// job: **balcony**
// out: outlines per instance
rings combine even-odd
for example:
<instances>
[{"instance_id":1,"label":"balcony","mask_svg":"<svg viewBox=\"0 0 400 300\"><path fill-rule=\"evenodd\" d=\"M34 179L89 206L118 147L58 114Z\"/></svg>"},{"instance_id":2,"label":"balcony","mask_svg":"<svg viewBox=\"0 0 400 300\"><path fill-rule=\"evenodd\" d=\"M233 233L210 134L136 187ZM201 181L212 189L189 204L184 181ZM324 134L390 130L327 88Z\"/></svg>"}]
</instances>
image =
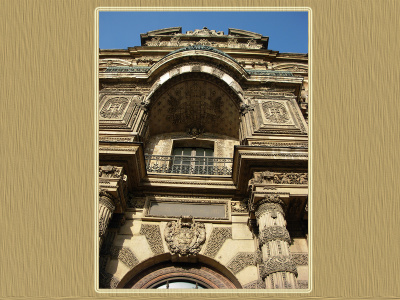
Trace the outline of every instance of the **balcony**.
<instances>
[{"instance_id":1,"label":"balcony","mask_svg":"<svg viewBox=\"0 0 400 300\"><path fill-rule=\"evenodd\" d=\"M185 156L175 155L171 156L159 155L145 155L146 165L146 169L148 173L178 174L193 175L211 175L230 176L232 173L232 168L233 158L223 158L199 156Z\"/></svg>"}]
</instances>

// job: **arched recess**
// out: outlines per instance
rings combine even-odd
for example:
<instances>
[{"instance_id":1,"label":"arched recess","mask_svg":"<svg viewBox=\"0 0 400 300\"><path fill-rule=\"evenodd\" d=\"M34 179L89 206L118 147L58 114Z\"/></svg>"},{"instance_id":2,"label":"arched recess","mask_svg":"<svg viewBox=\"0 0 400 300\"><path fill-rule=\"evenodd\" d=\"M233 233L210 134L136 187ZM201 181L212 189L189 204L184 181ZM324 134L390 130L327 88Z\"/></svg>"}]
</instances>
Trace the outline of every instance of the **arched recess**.
<instances>
[{"instance_id":1,"label":"arched recess","mask_svg":"<svg viewBox=\"0 0 400 300\"><path fill-rule=\"evenodd\" d=\"M172 70L161 77L158 82L154 86L147 100L149 113L148 122L150 136L166 133L175 132L186 132L194 128L203 132L219 134L229 136L238 139L239 135L240 119L240 109L243 104L241 87L233 78L226 74L219 73L218 77L211 68L207 69L206 67L192 65L190 66L181 66L179 73Z\"/></svg>"},{"instance_id":2,"label":"arched recess","mask_svg":"<svg viewBox=\"0 0 400 300\"><path fill-rule=\"evenodd\" d=\"M192 282L197 282L201 286L211 289L241 289L242 287L236 277L224 266L212 259L202 255L196 255L197 262L171 262L171 254L164 254L151 258L141 263L126 274L119 283L117 288L134 289L150 289L169 280L175 280L177 279Z\"/></svg>"},{"instance_id":3,"label":"arched recess","mask_svg":"<svg viewBox=\"0 0 400 300\"><path fill-rule=\"evenodd\" d=\"M222 51L208 46L195 45L178 49L168 54L155 64L151 68L148 73L150 80L154 80L159 77L168 70L172 69L177 65L184 63L188 65L193 62L217 66L221 69L229 70L230 74L240 80L249 78L249 76L243 67L231 57ZM208 72L206 69L204 72Z\"/></svg>"}]
</instances>

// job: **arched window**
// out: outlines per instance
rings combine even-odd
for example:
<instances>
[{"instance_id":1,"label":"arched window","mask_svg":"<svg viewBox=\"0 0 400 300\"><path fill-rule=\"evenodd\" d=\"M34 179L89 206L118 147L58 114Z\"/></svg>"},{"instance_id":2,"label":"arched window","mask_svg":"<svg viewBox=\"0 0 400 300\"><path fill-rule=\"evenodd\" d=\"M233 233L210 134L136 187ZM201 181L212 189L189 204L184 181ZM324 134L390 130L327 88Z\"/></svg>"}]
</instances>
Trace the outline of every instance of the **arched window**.
<instances>
[{"instance_id":1,"label":"arched window","mask_svg":"<svg viewBox=\"0 0 400 300\"><path fill-rule=\"evenodd\" d=\"M143 270L132 277L120 287L135 289L232 289L241 288L240 284L232 274L228 277L215 268L211 267L199 262L197 263L174 263L166 261L152 266Z\"/></svg>"},{"instance_id":2,"label":"arched window","mask_svg":"<svg viewBox=\"0 0 400 300\"><path fill-rule=\"evenodd\" d=\"M211 288L204 283L198 280L191 279L183 277L174 277L176 278L171 278L158 282L148 288L153 289L208 289Z\"/></svg>"}]
</instances>

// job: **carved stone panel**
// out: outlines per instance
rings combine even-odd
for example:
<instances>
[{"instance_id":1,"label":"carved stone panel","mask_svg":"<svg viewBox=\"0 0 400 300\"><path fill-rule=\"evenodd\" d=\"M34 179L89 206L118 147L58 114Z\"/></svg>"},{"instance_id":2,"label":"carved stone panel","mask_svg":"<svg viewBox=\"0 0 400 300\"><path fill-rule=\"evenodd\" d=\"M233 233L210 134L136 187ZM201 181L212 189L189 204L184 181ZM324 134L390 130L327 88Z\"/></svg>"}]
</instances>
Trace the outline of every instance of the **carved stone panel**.
<instances>
[{"instance_id":1,"label":"carved stone panel","mask_svg":"<svg viewBox=\"0 0 400 300\"><path fill-rule=\"evenodd\" d=\"M262 105L265 115L266 120L271 123L277 123L279 124L284 123L288 123L290 119L290 117L287 109L284 104L276 101L269 101L262 104Z\"/></svg>"},{"instance_id":2,"label":"carved stone panel","mask_svg":"<svg viewBox=\"0 0 400 300\"><path fill-rule=\"evenodd\" d=\"M104 94L100 96L101 99L99 105L99 122L100 130L119 129L133 129L134 124L139 124L138 117L143 115L142 111L144 110L141 105L143 97L142 95L126 95L110 94L104 95Z\"/></svg>"},{"instance_id":3,"label":"carved stone panel","mask_svg":"<svg viewBox=\"0 0 400 300\"><path fill-rule=\"evenodd\" d=\"M106 101L102 108L100 112L100 116L104 118L111 119L121 118L127 107L129 103L128 99L124 97L115 97Z\"/></svg>"},{"instance_id":4,"label":"carved stone panel","mask_svg":"<svg viewBox=\"0 0 400 300\"><path fill-rule=\"evenodd\" d=\"M254 107L254 111L251 111L250 116L254 133L260 133L264 134L266 133L307 134L306 124L296 101L292 99L283 99L279 100L261 99L262 98L250 101Z\"/></svg>"}]
</instances>

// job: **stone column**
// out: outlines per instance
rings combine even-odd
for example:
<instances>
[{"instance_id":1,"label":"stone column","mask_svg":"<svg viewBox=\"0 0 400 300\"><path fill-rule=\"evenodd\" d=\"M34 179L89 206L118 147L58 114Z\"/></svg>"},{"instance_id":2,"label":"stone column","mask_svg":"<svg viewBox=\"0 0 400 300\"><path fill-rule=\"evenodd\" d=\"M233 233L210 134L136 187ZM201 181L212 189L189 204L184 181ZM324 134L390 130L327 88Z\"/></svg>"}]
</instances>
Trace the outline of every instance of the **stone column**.
<instances>
[{"instance_id":1,"label":"stone column","mask_svg":"<svg viewBox=\"0 0 400 300\"><path fill-rule=\"evenodd\" d=\"M115 204L112 195L108 193L105 191L101 190L99 196L99 247L100 249L105 236L110 220L115 209Z\"/></svg>"},{"instance_id":2,"label":"stone column","mask_svg":"<svg viewBox=\"0 0 400 300\"><path fill-rule=\"evenodd\" d=\"M261 272L261 276L265 281L266 289L292 289L297 288L297 270L296 265L291 256L289 248L291 239L289 233L286 228L286 222L283 208L285 203L279 197L279 195L269 195L257 202L255 214L257 220L259 231L259 245L261 249L264 267Z\"/></svg>"}]
</instances>

